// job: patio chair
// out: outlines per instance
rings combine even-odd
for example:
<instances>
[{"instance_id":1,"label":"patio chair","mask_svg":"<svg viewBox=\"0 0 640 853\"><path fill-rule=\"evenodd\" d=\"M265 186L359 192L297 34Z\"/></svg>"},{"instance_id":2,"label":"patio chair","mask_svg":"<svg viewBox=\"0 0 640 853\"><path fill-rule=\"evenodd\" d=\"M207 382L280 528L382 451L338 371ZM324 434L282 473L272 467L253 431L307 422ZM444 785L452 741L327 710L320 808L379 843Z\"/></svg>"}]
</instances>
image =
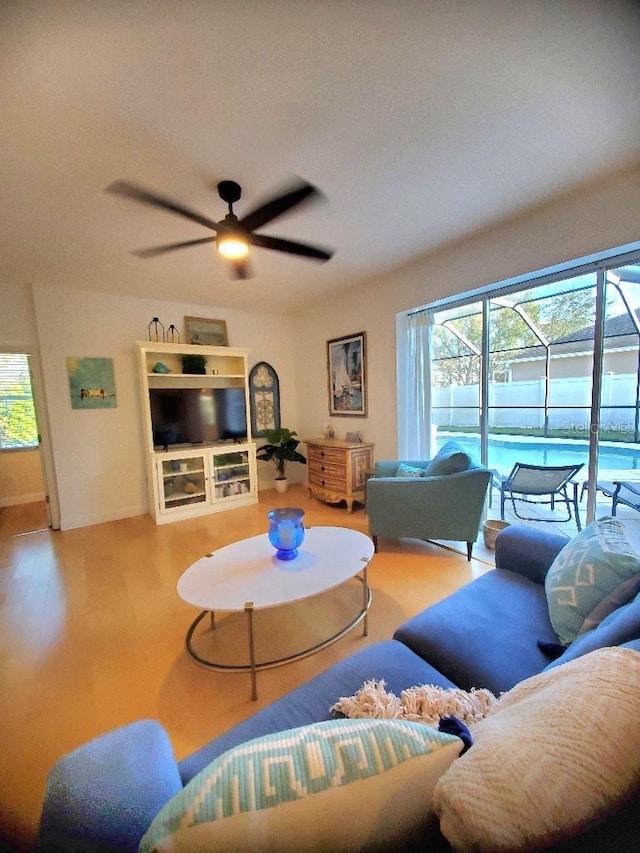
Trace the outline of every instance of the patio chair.
<instances>
[{"instance_id":1,"label":"patio chair","mask_svg":"<svg viewBox=\"0 0 640 853\"><path fill-rule=\"evenodd\" d=\"M578 482L573 480L584 464L564 466L539 466L522 463L516 463L508 476L504 477L497 472L493 472L493 486L499 489L501 498L501 520L505 518L505 504L508 498L512 503L514 515L520 520L529 521L569 522L574 515L578 531L582 530L578 507ZM528 517L519 514L516 507L516 501L524 503L548 506L554 511L556 504L563 504L567 510L567 517L546 519L538 516Z\"/></svg>"},{"instance_id":2,"label":"patio chair","mask_svg":"<svg viewBox=\"0 0 640 853\"><path fill-rule=\"evenodd\" d=\"M607 497L612 499L612 516L616 516L618 505L622 504L640 512L640 481L629 482L627 481L610 481L598 480L596 483L596 489ZM588 482L584 481L580 494L580 502L583 499L584 493L588 491Z\"/></svg>"},{"instance_id":3,"label":"patio chair","mask_svg":"<svg viewBox=\"0 0 640 853\"><path fill-rule=\"evenodd\" d=\"M612 481L615 486L615 491L613 492L612 515L616 517L617 508L619 504L627 506L637 511L640 511L640 482L634 482Z\"/></svg>"}]
</instances>

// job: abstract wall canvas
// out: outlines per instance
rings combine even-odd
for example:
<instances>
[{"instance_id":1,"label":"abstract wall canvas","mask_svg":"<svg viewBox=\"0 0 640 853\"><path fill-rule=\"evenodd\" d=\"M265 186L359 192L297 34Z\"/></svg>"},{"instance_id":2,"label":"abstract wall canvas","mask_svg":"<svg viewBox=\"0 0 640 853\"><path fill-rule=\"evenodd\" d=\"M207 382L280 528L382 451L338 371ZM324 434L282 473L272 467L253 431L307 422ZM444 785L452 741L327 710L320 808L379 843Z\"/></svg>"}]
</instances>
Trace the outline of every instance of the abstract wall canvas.
<instances>
[{"instance_id":1,"label":"abstract wall canvas","mask_svg":"<svg viewBox=\"0 0 640 853\"><path fill-rule=\"evenodd\" d=\"M71 404L73 409L96 409L115 408L117 404L114 374L113 359L107 358L75 357L67 357L67 364L70 388Z\"/></svg>"}]
</instances>

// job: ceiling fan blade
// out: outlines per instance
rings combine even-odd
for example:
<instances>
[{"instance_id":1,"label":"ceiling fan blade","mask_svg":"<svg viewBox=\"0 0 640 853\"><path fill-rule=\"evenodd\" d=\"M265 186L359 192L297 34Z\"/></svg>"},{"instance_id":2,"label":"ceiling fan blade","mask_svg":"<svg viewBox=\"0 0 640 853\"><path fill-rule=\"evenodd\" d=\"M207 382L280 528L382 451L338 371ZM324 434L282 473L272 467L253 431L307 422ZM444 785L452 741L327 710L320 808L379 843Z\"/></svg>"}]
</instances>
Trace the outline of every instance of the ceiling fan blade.
<instances>
[{"instance_id":1,"label":"ceiling fan blade","mask_svg":"<svg viewBox=\"0 0 640 853\"><path fill-rule=\"evenodd\" d=\"M251 234L248 237L251 244L268 249L285 252L321 261L328 261L333 255L333 250L326 249L319 247L267 235Z\"/></svg>"},{"instance_id":2,"label":"ceiling fan blade","mask_svg":"<svg viewBox=\"0 0 640 853\"><path fill-rule=\"evenodd\" d=\"M269 201L250 212L240 220L239 224L247 231L256 230L305 200L313 196L321 196L320 190L306 182L301 182L287 192Z\"/></svg>"},{"instance_id":3,"label":"ceiling fan blade","mask_svg":"<svg viewBox=\"0 0 640 853\"><path fill-rule=\"evenodd\" d=\"M157 256L169 252L201 244L215 242L217 238L214 236L210 237L200 238L182 242L157 246L134 251L133 254L139 257L145 258Z\"/></svg>"},{"instance_id":4,"label":"ceiling fan blade","mask_svg":"<svg viewBox=\"0 0 640 853\"><path fill-rule=\"evenodd\" d=\"M180 215L216 231L219 224L167 197L156 194L128 181L118 180L109 185L105 191L131 199L154 207L158 207Z\"/></svg>"}]
</instances>

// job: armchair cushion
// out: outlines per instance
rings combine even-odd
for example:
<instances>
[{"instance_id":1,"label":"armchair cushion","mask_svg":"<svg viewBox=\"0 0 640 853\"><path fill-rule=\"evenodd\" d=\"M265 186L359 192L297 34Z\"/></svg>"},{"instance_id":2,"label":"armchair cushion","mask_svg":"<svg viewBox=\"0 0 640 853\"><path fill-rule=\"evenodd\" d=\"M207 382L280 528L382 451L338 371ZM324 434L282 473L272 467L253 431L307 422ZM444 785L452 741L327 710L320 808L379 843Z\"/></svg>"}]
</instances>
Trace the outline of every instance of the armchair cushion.
<instances>
[{"instance_id":1,"label":"armchair cushion","mask_svg":"<svg viewBox=\"0 0 640 853\"><path fill-rule=\"evenodd\" d=\"M425 476L439 476L457 473L468 470L473 464L470 456L465 452L460 444L454 440L450 440L442 447L428 464L425 472Z\"/></svg>"}]
</instances>

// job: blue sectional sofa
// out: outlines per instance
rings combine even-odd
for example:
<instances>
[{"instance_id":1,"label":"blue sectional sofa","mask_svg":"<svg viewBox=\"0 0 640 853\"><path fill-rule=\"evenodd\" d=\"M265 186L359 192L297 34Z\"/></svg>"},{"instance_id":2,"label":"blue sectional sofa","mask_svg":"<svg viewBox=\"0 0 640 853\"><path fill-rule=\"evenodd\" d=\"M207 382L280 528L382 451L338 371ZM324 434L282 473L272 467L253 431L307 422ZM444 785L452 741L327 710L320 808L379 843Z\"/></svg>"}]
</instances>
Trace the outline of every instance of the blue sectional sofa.
<instances>
[{"instance_id":1,"label":"blue sectional sofa","mask_svg":"<svg viewBox=\"0 0 640 853\"><path fill-rule=\"evenodd\" d=\"M142 720L100 737L59 760L50 772L45 793L37 846L39 851L135 851L145 831L162 806L211 761L235 746L260 736L332 718L331 706L341 697L353 694L367 681L384 679L387 689L399 695L403 689L422 683L461 688L486 687L498 694L526 679L600 647L626 645L640 652L640 596L616 611L595 628L575 641L554 661L538 645L538 641L558 644L547 609L544 581L549 566L568 540L560 535L513 526L500 533L496 543L496 568L400 626L392 639L361 649L177 763L166 734L157 721ZM640 849L640 793L603 822L589 826L554 848L568 851ZM436 826L428 839L407 839L406 844L395 844L393 849L450 850Z\"/></svg>"}]
</instances>

